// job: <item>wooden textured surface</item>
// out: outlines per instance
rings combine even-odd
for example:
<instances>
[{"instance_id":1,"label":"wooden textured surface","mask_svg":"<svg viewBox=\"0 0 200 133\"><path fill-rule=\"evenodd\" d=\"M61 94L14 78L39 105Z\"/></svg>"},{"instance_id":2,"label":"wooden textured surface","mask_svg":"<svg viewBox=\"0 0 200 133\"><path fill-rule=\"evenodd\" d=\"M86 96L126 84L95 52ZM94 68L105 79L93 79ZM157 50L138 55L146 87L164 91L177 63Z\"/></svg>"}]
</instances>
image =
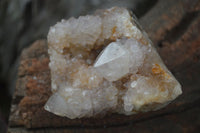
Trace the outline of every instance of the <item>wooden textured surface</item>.
<instances>
[{"instance_id":1,"label":"wooden textured surface","mask_svg":"<svg viewBox=\"0 0 200 133\"><path fill-rule=\"evenodd\" d=\"M114 114L101 118L79 119L72 120L56 116L44 110L43 105L51 94L50 87L50 75L48 65L49 60L47 52L47 45L45 40L39 40L26 49L22 52L21 59L18 71L18 78L10 114L8 133L32 133L57 132L61 133L82 132L138 132L146 133L155 132L169 132L173 133L184 132L184 133L199 132L200 122L200 42L200 0L162 0L157 2L155 6L151 9L139 20L141 24L150 37L165 63L175 76L180 82L183 88L183 94L173 102L163 109L158 111L135 115L129 116Z\"/></svg>"}]
</instances>

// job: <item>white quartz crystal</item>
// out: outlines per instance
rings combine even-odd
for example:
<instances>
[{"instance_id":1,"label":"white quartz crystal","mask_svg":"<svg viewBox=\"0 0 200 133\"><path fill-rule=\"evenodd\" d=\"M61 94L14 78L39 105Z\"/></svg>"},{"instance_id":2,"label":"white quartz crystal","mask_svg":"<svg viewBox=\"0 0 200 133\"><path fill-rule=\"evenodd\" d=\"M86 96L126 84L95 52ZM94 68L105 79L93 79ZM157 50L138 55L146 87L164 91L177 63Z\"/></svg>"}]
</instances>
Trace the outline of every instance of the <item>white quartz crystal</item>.
<instances>
[{"instance_id":1,"label":"white quartz crystal","mask_svg":"<svg viewBox=\"0 0 200 133\"><path fill-rule=\"evenodd\" d=\"M129 72L129 62L130 62L128 50L127 50L120 45L120 44L116 42L112 42L104 49L97 59L96 63L94 65L95 68L97 68L97 71L105 78L110 81L115 81L119 79Z\"/></svg>"},{"instance_id":2,"label":"white quartz crystal","mask_svg":"<svg viewBox=\"0 0 200 133\"><path fill-rule=\"evenodd\" d=\"M82 90L81 88L77 88L67 87L63 89L61 89L57 92L52 95L45 106L45 109L54 113L61 116L66 116L69 118L73 119L78 117L79 118L86 116L92 116L97 114L103 111L107 110L111 108L116 108L118 100L117 93L118 95L118 91L114 86L110 86L107 88L100 89L86 90Z\"/></svg>"},{"instance_id":3,"label":"white quartz crystal","mask_svg":"<svg viewBox=\"0 0 200 133\"><path fill-rule=\"evenodd\" d=\"M124 47L128 50L129 56L129 65L130 71L131 73L135 73L137 72L139 67L143 64L145 56L147 55L143 53L146 53L148 48L147 48L136 40L132 38L133 39L127 39L127 40L124 45Z\"/></svg>"},{"instance_id":4,"label":"white quartz crystal","mask_svg":"<svg viewBox=\"0 0 200 133\"><path fill-rule=\"evenodd\" d=\"M137 20L131 16L129 11L123 8L114 7L106 10L99 10L93 15L82 16L78 18L71 18L68 20L63 20L50 28L48 35L48 52L50 56L50 61L49 65L51 72L51 85L53 93L45 105L45 109L57 115L67 117L71 119L86 117L91 117L108 113L118 113L128 115L134 114L141 112L153 111L164 107L182 93L181 87L179 83L169 71L163 63L156 51L152 46L151 41L147 38L145 33L135 23Z\"/></svg>"}]
</instances>

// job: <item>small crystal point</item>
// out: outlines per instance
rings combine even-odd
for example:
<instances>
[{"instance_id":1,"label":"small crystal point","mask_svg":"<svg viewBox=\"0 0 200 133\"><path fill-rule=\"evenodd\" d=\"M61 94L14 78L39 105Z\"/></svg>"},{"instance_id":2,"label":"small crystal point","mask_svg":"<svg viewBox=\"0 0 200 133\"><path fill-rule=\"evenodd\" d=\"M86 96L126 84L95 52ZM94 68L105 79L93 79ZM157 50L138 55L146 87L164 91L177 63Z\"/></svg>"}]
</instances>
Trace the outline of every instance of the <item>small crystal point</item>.
<instances>
[{"instance_id":1,"label":"small crystal point","mask_svg":"<svg viewBox=\"0 0 200 133\"><path fill-rule=\"evenodd\" d=\"M122 47L119 43L113 42L107 46L99 56L96 61L94 65L94 66L101 75L105 78L110 81L115 81L119 79L129 72L129 58L128 51Z\"/></svg>"}]
</instances>

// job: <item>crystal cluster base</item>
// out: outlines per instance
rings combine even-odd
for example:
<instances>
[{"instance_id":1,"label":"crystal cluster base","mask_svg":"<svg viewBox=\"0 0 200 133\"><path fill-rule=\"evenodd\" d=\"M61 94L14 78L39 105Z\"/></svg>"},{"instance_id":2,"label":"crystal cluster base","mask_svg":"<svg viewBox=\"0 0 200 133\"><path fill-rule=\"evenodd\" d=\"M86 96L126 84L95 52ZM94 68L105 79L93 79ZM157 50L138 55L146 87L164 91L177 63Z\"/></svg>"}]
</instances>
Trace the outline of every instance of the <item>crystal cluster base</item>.
<instances>
[{"instance_id":1,"label":"crystal cluster base","mask_svg":"<svg viewBox=\"0 0 200 133\"><path fill-rule=\"evenodd\" d=\"M57 115L67 117L72 119L76 118L89 117L110 113L118 113L128 115L140 112L145 112L159 109L165 106L182 93L181 87L178 82L165 66L156 51L153 47L145 32L140 28L136 19L127 9L123 8L114 7L106 10L99 10L93 15L82 16L76 19L72 18L58 22L55 26L51 27L48 36L48 52L50 56L50 61L49 65L51 70L51 83L53 95L49 99L45 105L45 109Z\"/></svg>"}]
</instances>

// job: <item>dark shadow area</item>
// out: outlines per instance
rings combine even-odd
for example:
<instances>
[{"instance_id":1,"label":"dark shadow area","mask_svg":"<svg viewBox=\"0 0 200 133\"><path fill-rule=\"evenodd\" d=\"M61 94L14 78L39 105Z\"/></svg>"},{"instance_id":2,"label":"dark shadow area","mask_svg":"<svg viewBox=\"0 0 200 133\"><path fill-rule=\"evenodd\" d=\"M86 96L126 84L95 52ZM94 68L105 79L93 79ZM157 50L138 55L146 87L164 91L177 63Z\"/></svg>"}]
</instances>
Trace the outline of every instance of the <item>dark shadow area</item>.
<instances>
[{"instance_id":1,"label":"dark shadow area","mask_svg":"<svg viewBox=\"0 0 200 133\"><path fill-rule=\"evenodd\" d=\"M11 96L9 94L8 89L5 88L7 87L5 83L1 82L0 83L0 133L2 133L6 132L6 129L8 124L9 112L10 112L9 110L11 102Z\"/></svg>"},{"instance_id":2,"label":"dark shadow area","mask_svg":"<svg viewBox=\"0 0 200 133\"><path fill-rule=\"evenodd\" d=\"M145 15L145 13L149 11L158 1L159 0L146 0L138 2L138 4L137 4L135 9L133 9L134 12L137 17L140 18Z\"/></svg>"},{"instance_id":3,"label":"dark shadow area","mask_svg":"<svg viewBox=\"0 0 200 133\"><path fill-rule=\"evenodd\" d=\"M177 26L176 26L171 30L167 33L163 40L161 40L158 44L158 45L161 49L163 46L163 42L167 41L167 42L171 43L175 42L182 36L193 21L197 16L198 18L198 16L200 12L189 12L185 14Z\"/></svg>"}]
</instances>

